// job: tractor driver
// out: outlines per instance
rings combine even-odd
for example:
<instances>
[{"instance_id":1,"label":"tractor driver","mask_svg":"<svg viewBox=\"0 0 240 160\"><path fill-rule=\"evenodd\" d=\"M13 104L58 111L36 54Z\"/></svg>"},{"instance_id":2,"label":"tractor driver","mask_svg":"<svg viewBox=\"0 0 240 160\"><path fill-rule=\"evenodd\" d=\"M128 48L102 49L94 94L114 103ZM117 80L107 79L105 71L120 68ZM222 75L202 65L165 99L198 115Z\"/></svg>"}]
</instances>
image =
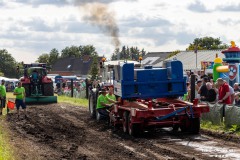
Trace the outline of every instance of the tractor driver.
<instances>
[{"instance_id":1,"label":"tractor driver","mask_svg":"<svg viewBox=\"0 0 240 160\"><path fill-rule=\"evenodd\" d=\"M113 104L111 104L114 103L115 103L117 102L108 98L107 99L107 95L106 97L107 93L106 89L102 89L100 92L102 93L99 96L97 100L97 111L102 115L108 117L109 115L109 111L111 108ZM109 102L113 102L110 104L109 103Z\"/></svg>"},{"instance_id":2,"label":"tractor driver","mask_svg":"<svg viewBox=\"0 0 240 160\"><path fill-rule=\"evenodd\" d=\"M34 83L36 83L38 79L38 72L35 70L33 70L32 75L32 79Z\"/></svg>"}]
</instances>

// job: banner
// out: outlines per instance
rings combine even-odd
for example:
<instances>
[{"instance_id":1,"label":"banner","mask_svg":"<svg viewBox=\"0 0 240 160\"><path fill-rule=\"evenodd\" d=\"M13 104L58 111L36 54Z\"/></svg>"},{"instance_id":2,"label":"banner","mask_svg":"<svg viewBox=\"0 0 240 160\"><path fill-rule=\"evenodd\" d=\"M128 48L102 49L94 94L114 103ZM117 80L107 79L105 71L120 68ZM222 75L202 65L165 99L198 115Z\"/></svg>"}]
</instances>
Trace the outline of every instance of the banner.
<instances>
[{"instance_id":1,"label":"banner","mask_svg":"<svg viewBox=\"0 0 240 160\"><path fill-rule=\"evenodd\" d=\"M201 68L202 70L207 69L213 69L214 62L210 61L201 61Z\"/></svg>"}]
</instances>

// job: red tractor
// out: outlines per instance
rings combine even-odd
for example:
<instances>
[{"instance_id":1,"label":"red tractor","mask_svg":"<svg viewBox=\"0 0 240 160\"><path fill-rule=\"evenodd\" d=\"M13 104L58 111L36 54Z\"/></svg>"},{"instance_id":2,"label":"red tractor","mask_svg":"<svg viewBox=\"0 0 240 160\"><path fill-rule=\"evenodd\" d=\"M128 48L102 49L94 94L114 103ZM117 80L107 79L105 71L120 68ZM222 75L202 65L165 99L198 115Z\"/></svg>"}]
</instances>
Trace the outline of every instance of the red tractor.
<instances>
[{"instance_id":1,"label":"red tractor","mask_svg":"<svg viewBox=\"0 0 240 160\"><path fill-rule=\"evenodd\" d=\"M46 64L44 63L34 63L30 64L24 64L24 76L19 80L22 82L22 86L25 88L26 98L26 103L33 103L40 102L53 103L57 102L57 98L58 97L54 96L53 82L52 79L46 76L47 74Z\"/></svg>"}]
</instances>

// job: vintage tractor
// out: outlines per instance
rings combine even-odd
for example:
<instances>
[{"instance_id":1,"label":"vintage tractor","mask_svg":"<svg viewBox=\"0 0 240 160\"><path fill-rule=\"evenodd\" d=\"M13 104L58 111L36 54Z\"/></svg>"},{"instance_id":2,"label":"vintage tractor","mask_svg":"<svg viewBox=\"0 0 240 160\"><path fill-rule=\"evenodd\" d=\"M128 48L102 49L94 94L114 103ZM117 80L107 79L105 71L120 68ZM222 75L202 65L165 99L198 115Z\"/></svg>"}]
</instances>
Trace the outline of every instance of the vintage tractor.
<instances>
[{"instance_id":1,"label":"vintage tractor","mask_svg":"<svg viewBox=\"0 0 240 160\"><path fill-rule=\"evenodd\" d=\"M24 64L24 76L19 80L22 82L22 86L25 88L26 98L26 103L55 103L57 102L57 98L58 97L54 96L53 83L52 79L47 77L46 66L46 64L44 63L34 63L30 64Z\"/></svg>"},{"instance_id":2,"label":"vintage tractor","mask_svg":"<svg viewBox=\"0 0 240 160\"><path fill-rule=\"evenodd\" d=\"M120 99L120 103L113 106L109 113L110 121L111 124L116 127L122 127L124 132L134 135L138 134L146 130L150 130L157 127L171 127L175 130L181 129L181 131L188 131L194 133L199 133L200 127L200 117L203 112L209 112L209 106L206 104L198 104L195 100L193 104L181 100L177 97L182 96L186 93L186 79L183 75L183 69L181 61L168 61L164 63L163 68L153 68L149 66L139 69L134 68L134 64L130 63L123 63L114 67L113 71L114 73L113 79L114 93ZM95 104L96 96L95 99L89 100L93 104ZM99 114L96 109L96 115Z\"/></svg>"}]
</instances>

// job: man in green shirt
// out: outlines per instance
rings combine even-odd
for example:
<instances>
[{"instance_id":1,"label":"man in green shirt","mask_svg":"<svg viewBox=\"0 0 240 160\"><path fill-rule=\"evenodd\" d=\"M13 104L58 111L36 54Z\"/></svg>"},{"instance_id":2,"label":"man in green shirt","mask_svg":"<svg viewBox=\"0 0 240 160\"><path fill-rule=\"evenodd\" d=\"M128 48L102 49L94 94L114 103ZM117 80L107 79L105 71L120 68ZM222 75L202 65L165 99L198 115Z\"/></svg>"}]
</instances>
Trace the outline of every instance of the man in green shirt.
<instances>
[{"instance_id":1,"label":"man in green shirt","mask_svg":"<svg viewBox=\"0 0 240 160\"><path fill-rule=\"evenodd\" d=\"M118 103L116 101L116 97L113 93L113 87L110 87L109 90L108 94L106 96L109 102L114 103Z\"/></svg>"},{"instance_id":2,"label":"man in green shirt","mask_svg":"<svg viewBox=\"0 0 240 160\"><path fill-rule=\"evenodd\" d=\"M5 80L2 80L0 87L0 97L1 101L0 108L0 115L2 115L2 111L4 107L5 109L6 99L6 93Z\"/></svg>"},{"instance_id":3,"label":"man in green shirt","mask_svg":"<svg viewBox=\"0 0 240 160\"><path fill-rule=\"evenodd\" d=\"M14 89L14 93L12 94L16 95L16 105L18 117L18 119L20 115L19 111L20 105L24 111L25 118L27 118L26 111L25 96L25 89L26 88L22 87L22 83L20 82L18 82L18 86Z\"/></svg>"},{"instance_id":4,"label":"man in green shirt","mask_svg":"<svg viewBox=\"0 0 240 160\"><path fill-rule=\"evenodd\" d=\"M112 104L109 104L109 101L114 103L114 101L108 99L106 95L107 95L107 93L106 89L102 89L101 92L101 93L98 98L97 101L97 110L100 114L105 116L108 117L109 115L109 109L111 108Z\"/></svg>"}]
</instances>

